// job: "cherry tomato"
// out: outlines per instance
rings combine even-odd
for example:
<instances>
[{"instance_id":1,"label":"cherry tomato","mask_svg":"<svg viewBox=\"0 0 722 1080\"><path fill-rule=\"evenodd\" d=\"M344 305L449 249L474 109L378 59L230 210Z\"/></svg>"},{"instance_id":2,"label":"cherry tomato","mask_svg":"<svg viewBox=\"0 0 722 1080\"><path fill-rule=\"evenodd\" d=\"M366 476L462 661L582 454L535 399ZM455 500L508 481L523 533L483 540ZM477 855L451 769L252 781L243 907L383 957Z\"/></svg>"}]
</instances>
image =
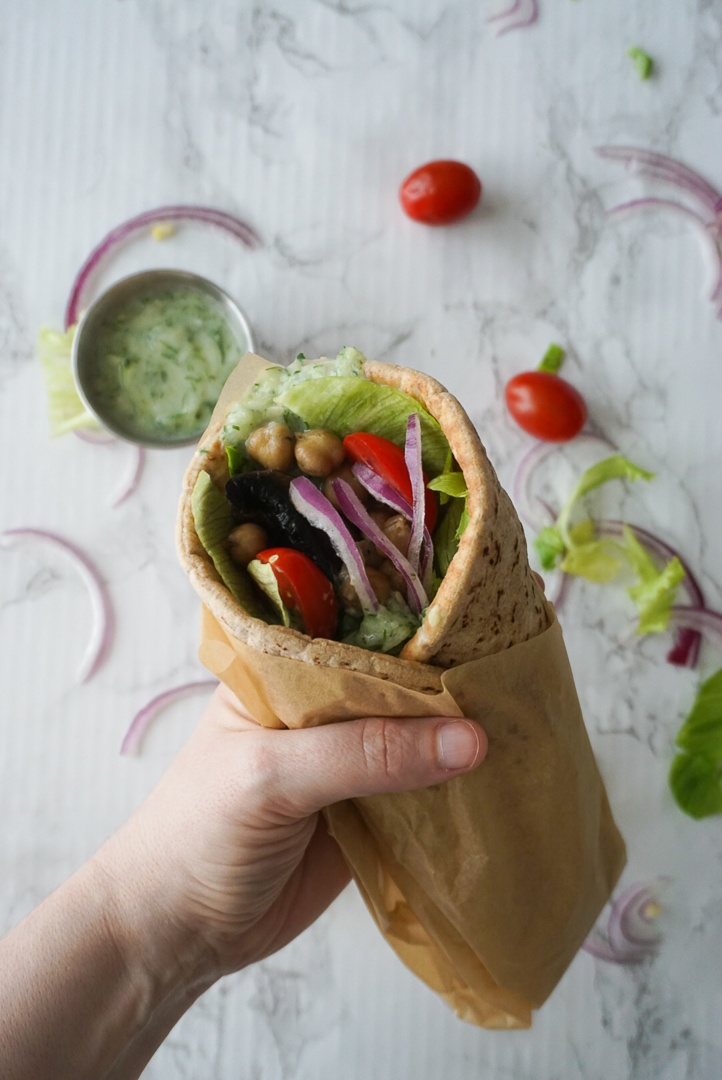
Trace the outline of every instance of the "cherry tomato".
<instances>
[{"instance_id":1,"label":"cherry tomato","mask_svg":"<svg viewBox=\"0 0 722 1080\"><path fill-rule=\"evenodd\" d=\"M331 582L309 557L296 549L279 547L264 550L256 556L258 560L271 566L284 604L292 610L298 611L303 621L306 632L310 637L333 638L336 632L338 615L337 602Z\"/></svg>"},{"instance_id":2,"label":"cherry tomato","mask_svg":"<svg viewBox=\"0 0 722 1080\"><path fill-rule=\"evenodd\" d=\"M354 462L360 462L368 466L411 504L412 500L412 486L405 460L404 451L398 446L386 438L369 433L361 432L344 437L343 443L347 456ZM438 507L435 494L425 487L425 523L431 534L438 516ZM428 482L424 473L424 485Z\"/></svg>"},{"instance_id":3,"label":"cherry tomato","mask_svg":"<svg viewBox=\"0 0 722 1080\"><path fill-rule=\"evenodd\" d=\"M508 382L505 391L506 402L511 415L526 432L542 440L561 442L574 438L581 430L586 420L587 410L584 400L576 389L558 375L540 371L522 372Z\"/></svg>"},{"instance_id":4,"label":"cherry tomato","mask_svg":"<svg viewBox=\"0 0 722 1080\"><path fill-rule=\"evenodd\" d=\"M454 160L438 160L419 167L406 178L400 187L399 196L403 210L414 220L430 225L444 225L461 219L472 211L480 199L482 188L480 180L468 165Z\"/></svg>"}]
</instances>

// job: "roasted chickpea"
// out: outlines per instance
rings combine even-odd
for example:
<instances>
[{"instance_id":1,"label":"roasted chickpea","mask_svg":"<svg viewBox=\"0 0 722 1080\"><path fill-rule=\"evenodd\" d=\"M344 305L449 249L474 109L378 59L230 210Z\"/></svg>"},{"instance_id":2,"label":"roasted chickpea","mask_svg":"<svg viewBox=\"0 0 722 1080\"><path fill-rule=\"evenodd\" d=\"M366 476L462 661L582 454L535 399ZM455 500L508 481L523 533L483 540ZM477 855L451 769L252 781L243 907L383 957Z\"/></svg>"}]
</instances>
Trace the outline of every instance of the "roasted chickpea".
<instances>
[{"instance_id":1,"label":"roasted chickpea","mask_svg":"<svg viewBox=\"0 0 722 1080\"><path fill-rule=\"evenodd\" d=\"M387 576L379 569L375 569L372 567L367 567L367 574L369 581L378 601L381 605L385 605L389 599L391 594L391 584Z\"/></svg>"},{"instance_id":2,"label":"roasted chickpea","mask_svg":"<svg viewBox=\"0 0 722 1080\"><path fill-rule=\"evenodd\" d=\"M356 542L357 546L365 565L368 567L378 568L383 560L383 557L374 543L370 539L364 538Z\"/></svg>"},{"instance_id":3,"label":"roasted chickpea","mask_svg":"<svg viewBox=\"0 0 722 1080\"><path fill-rule=\"evenodd\" d=\"M362 608L357 594L344 568L341 575L341 583L338 589L339 598L343 606L349 611L360 613ZM373 591L380 604L386 604L391 594L391 585L385 574L378 570L367 566L366 572Z\"/></svg>"},{"instance_id":4,"label":"roasted chickpea","mask_svg":"<svg viewBox=\"0 0 722 1080\"><path fill-rule=\"evenodd\" d=\"M392 516L392 512L384 508L377 508L370 511L369 515L382 532L387 521Z\"/></svg>"},{"instance_id":5,"label":"roasted chickpea","mask_svg":"<svg viewBox=\"0 0 722 1080\"><path fill-rule=\"evenodd\" d=\"M254 523L245 523L234 527L227 539L227 545L230 556L237 564L246 565L250 562L263 550L268 546L268 536L262 527Z\"/></svg>"},{"instance_id":6,"label":"roasted chickpea","mask_svg":"<svg viewBox=\"0 0 722 1080\"><path fill-rule=\"evenodd\" d=\"M405 556L408 552L411 530L410 524L404 516L400 514L395 514L388 518L382 526L382 530L394 546Z\"/></svg>"},{"instance_id":7,"label":"roasted chickpea","mask_svg":"<svg viewBox=\"0 0 722 1080\"><path fill-rule=\"evenodd\" d=\"M333 432L323 429L311 429L296 435L295 454L296 461L301 471L310 476L325 477L342 464L345 458L345 453L342 441Z\"/></svg>"},{"instance_id":8,"label":"roasted chickpea","mask_svg":"<svg viewBox=\"0 0 722 1080\"><path fill-rule=\"evenodd\" d=\"M392 591L399 592L404 596L406 595L406 583L403 577L390 560L386 559L380 565L379 570L389 581Z\"/></svg>"},{"instance_id":9,"label":"roasted chickpea","mask_svg":"<svg viewBox=\"0 0 722 1080\"><path fill-rule=\"evenodd\" d=\"M294 434L285 423L271 421L256 429L251 433L246 441L246 448L250 456L257 462L266 468L283 471L288 471L292 466L294 459Z\"/></svg>"},{"instance_id":10,"label":"roasted chickpea","mask_svg":"<svg viewBox=\"0 0 722 1080\"><path fill-rule=\"evenodd\" d=\"M346 464L339 468L335 469L328 475L324 481L322 490L325 496L329 499L336 509L340 508L333 489L333 483L336 479L340 479L347 483L361 501L363 505L367 505L370 500L369 494L354 475L350 465Z\"/></svg>"}]
</instances>

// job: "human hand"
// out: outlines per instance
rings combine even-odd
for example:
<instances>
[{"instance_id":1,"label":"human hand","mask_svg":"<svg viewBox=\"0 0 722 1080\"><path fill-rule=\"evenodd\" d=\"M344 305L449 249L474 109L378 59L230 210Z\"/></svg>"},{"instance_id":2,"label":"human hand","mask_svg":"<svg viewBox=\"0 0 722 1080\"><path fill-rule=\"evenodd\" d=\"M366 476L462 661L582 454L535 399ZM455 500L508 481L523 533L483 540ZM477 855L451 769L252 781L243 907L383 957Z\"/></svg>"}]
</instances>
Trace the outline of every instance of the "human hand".
<instances>
[{"instance_id":1,"label":"human hand","mask_svg":"<svg viewBox=\"0 0 722 1080\"><path fill-rule=\"evenodd\" d=\"M365 719L300 730L270 730L259 727L223 685L216 692L197 729L152 794L130 820L95 857L117 888L121 946L136 948L145 935L148 960L158 965L175 964L203 984L275 952L312 923L347 884L350 873L319 812L324 806L347 798L426 787L475 768L486 755L486 738L478 725L459 719Z\"/></svg>"}]
</instances>

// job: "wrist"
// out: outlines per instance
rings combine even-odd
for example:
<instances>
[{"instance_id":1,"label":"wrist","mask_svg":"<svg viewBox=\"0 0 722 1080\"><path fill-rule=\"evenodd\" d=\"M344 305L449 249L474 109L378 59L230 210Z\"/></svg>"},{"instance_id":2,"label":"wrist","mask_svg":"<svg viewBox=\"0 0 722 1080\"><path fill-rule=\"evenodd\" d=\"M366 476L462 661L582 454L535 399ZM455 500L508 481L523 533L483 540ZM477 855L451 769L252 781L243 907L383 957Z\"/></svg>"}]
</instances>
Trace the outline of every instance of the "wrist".
<instances>
[{"instance_id":1,"label":"wrist","mask_svg":"<svg viewBox=\"0 0 722 1080\"><path fill-rule=\"evenodd\" d=\"M217 980L219 973L215 956L204 941L181 916L182 899L173 874L165 873L161 861L153 856L137 838L129 836L133 824L132 820L112 837L91 859L85 868L92 888L102 898L106 930L129 978L137 991L139 1009L146 1020L161 1006L172 1000L187 1000L187 1007Z\"/></svg>"}]
</instances>

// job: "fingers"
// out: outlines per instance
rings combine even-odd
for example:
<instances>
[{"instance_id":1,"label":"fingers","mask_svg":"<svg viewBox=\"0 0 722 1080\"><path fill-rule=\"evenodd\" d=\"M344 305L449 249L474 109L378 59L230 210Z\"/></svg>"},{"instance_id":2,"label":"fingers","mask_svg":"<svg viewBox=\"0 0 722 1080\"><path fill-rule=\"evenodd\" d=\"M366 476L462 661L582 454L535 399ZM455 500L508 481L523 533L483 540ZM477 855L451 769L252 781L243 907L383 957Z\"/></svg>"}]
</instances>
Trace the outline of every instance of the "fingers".
<instances>
[{"instance_id":1,"label":"fingers","mask_svg":"<svg viewBox=\"0 0 722 1080\"><path fill-rule=\"evenodd\" d=\"M480 764L486 754L487 742L482 729L471 721L455 718L395 719L369 718L302 730L250 732L239 741L246 756L244 776L251 781L256 799L260 799L267 812L275 816L298 818L311 814L327 805L348 798L422 788L471 770Z\"/></svg>"}]
</instances>

